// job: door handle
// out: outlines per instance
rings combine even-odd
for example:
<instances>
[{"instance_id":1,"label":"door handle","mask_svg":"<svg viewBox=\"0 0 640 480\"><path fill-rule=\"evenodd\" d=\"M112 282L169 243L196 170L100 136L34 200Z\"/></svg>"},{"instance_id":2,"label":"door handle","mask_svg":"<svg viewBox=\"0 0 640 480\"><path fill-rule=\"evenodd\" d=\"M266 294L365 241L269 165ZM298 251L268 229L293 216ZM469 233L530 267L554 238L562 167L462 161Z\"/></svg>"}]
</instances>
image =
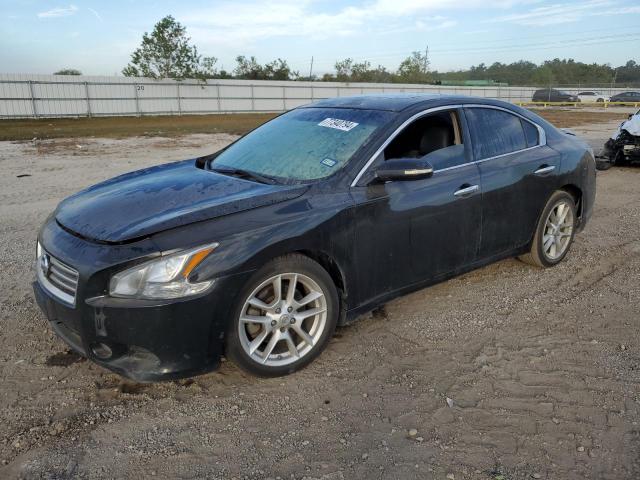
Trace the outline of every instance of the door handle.
<instances>
[{"instance_id":1,"label":"door handle","mask_svg":"<svg viewBox=\"0 0 640 480\"><path fill-rule=\"evenodd\" d=\"M535 171L534 174L540 176L545 175L553 171L556 167L552 165L550 166L542 166Z\"/></svg>"},{"instance_id":2,"label":"door handle","mask_svg":"<svg viewBox=\"0 0 640 480\"><path fill-rule=\"evenodd\" d=\"M479 191L479 186L477 185L470 185L472 186L467 186L460 189L454 192L454 196L459 197L466 197L474 193Z\"/></svg>"}]
</instances>

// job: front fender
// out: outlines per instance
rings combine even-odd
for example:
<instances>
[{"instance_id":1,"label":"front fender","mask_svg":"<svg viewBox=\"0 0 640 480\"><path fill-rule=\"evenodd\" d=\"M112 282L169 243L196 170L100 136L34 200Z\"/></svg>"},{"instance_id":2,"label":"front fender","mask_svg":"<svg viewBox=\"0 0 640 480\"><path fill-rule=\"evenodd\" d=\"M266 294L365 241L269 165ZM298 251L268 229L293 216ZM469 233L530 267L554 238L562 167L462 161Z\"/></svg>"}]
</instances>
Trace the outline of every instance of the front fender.
<instances>
[{"instance_id":1,"label":"front fender","mask_svg":"<svg viewBox=\"0 0 640 480\"><path fill-rule=\"evenodd\" d=\"M194 280L203 280L254 271L272 259L289 253L305 250L323 252L340 266L347 282L353 270L350 254L354 238L352 217L354 213L352 197L346 192L306 196L276 205L253 209L209 222L205 222L162 233L153 237L154 242L163 250L173 249L181 239L188 238L190 244L218 242L220 246L193 271Z\"/></svg>"}]
</instances>

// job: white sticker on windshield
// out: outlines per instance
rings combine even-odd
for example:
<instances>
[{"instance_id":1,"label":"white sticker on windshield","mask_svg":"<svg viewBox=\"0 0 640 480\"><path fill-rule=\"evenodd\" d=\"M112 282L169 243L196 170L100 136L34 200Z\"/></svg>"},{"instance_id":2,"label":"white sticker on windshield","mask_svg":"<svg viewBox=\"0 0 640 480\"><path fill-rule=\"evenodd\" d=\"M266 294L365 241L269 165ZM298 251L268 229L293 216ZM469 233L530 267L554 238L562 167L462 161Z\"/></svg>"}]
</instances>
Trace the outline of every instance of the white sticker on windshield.
<instances>
[{"instance_id":1,"label":"white sticker on windshield","mask_svg":"<svg viewBox=\"0 0 640 480\"><path fill-rule=\"evenodd\" d=\"M336 165L337 161L334 160L329 158L325 158L320 162L324 165L330 167L332 167Z\"/></svg>"},{"instance_id":2,"label":"white sticker on windshield","mask_svg":"<svg viewBox=\"0 0 640 480\"><path fill-rule=\"evenodd\" d=\"M345 120L331 118L327 118L318 124L320 126L337 129L343 131L349 131L356 127L358 123Z\"/></svg>"}]
</instances>

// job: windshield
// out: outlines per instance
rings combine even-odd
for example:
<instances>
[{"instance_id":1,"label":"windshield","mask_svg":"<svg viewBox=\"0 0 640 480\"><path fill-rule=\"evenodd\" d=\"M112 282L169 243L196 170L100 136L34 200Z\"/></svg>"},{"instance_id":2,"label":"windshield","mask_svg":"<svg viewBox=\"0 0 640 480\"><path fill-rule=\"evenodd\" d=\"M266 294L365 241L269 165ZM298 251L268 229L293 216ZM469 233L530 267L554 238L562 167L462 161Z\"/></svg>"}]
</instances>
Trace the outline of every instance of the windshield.
<instances>
[{"instance_id":1,"label":"windshield","mask_svg":"<svg viewBox=\"0 0 640 480\"><path fill-rule=\"evenodd\" d=\"M390 112L370 110L315 108L293 110L280 116L258 128L236 142L218 155L210 166L211 170L241 170L273 178L284 183L315 180L329 176L347 164L358 149L371 139L374 133L395 115Z\"/></svg>"}]
</instances>

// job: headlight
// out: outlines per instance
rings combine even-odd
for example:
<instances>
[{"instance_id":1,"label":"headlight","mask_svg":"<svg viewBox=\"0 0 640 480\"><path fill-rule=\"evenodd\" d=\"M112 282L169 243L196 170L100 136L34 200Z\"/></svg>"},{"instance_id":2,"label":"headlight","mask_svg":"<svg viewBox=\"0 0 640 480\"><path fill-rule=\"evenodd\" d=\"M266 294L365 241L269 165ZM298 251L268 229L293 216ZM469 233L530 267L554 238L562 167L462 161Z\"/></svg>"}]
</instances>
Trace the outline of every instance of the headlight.
<instances>
[{"instance_id":1,"label":"headlight","mask_svg":"<svg viewBox=\"0 0 640 480\"><path fill-rule=\"evenodd\" d=\"M206 246L162 257L115 274L111 279L109 288L110 296L117 297L151 299L170 299L188 296L203 292L213 284L214 280L192 283L188 279L189 275L200 262L219 245L215 243Z\"/></svg>"}]
</instances>

